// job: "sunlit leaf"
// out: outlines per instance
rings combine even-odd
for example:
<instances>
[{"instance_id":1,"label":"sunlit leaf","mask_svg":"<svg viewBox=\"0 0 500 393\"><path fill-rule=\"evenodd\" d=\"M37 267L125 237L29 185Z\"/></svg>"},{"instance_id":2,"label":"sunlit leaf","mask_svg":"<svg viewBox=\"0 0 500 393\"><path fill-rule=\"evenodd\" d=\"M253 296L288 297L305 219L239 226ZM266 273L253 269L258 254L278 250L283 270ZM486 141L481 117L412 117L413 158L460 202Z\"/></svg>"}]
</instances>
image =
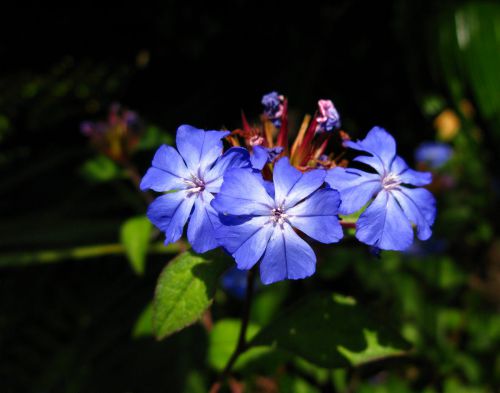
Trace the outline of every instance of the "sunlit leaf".
<instances>
[{"instance_id":1,"label":"sunlit leaf","mask_svg":"<svg viewBox=\"0 0 500 393\"><path fill-rule=\"evenodd\" d=\"M134 271L139 274L144 273L147 252L151 234L152 226L147 217L141 216L128 219L121 227L121 241L124 247L128 259Z\"/></svg>"},{"instance_id":2,"label":"sunlit leaf","mask_svg":"<svg viewBox=\"0 0 500 393\"><path fill-rule=\"evenodd\" d=\"M149 303L144 309L139 316L135 323L132 333L132 337L137 338L152 336L153 334L153 304Z\"/></svg>"},{"instance_id":3,"label":"sunlit leaf","mask_svg":"<svg viewBox=\"0 0 500 393\"><path fill-rule=\"evenodd\" d=\"M224 319L217 322L210 333L209 339L208 362L215 370L219 371L223 370L234 351L237 345L241 324L241 320L231 319ZM237 370L242 368L247 364L265 354L269 353L271 349L268 347L259 347L257 348L252 348L240 355L233 368ZM246 339L249 340L255 336L259 329L258 325L250 323L247 329Z\"/></svg>"},{"instance_id":4,"label":"sunlit leaf","mask_svg":"<svg viewBox=\"0 0 500 393\"><path fill-rule=\"evenodd\" d=\"M229 265L230 259L220 251L215 251L199 255L191 251L187 251L170 261L161 274L158 281L155 294L153 318L153 328L157 338L162 339L196 322L207 308L211 305L219 277Z\"/></svg>"},{"instance_id":5,"label":"sunlit leaf","mask_svg":"<svg viewBox=\"0 0 500 393\"><path fill-rule=\"evenodd\" d=\"M357 365L385 357L402 355L408 347L407 343L398 335L385 326L376 322L368 317L367 312L357 305L353 298L325 293L316 293L306 297L287 310L273 322L263 329L252 341L251 345L272 345L298 355L315 364L324 367L339 367L351 365Z\"/></svg>"}]
</instances>

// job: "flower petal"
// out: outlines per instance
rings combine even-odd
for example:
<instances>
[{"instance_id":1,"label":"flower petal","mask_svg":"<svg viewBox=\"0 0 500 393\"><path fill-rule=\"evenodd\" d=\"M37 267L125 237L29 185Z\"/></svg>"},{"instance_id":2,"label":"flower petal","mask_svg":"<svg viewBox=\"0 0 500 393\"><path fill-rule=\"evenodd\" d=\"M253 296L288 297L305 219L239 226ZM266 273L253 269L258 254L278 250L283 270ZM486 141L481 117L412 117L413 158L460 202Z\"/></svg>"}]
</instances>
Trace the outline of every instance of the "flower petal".
<instances>
[{"instance_id":1,"label":"flower petal","mask_svg":"<svg viewBox=\"0 0 500 393\"><path fill-rule=\"evenodd\" d=\"M416 171L408 167L404 159L399 156L396 156L391 166L390 172L396 173L402 183L417 186L423 186L432 183L432 174L429 172L424 172Z\"/></svg>"},{"instance_id":2,"label":"flower petal","mask_svg":"<svg viewBox=\"0 0 500 393\"><path fill-rule=\"evenodd\" d=\"M269 155L268 149L262 146L253 146L253 153L250 158L251 162L253 168L261 171L268 161Z\"/></svg>"},{"instance_id":3,"label":"flower petal","mask_svg":"<svg viewBox=\"0 0 500 393\"><path fill-rule=\"evenodd\" d=\"M316 257L311 247L295 233L290 225L284 224L282 229L279 225L275 226L260 265L260 270L261 280L264 284L268 284L286 279L299 279L307 277L311 275L315 272Z\"/></svg>"},{"instance_id":4,"label":"flower petal","mask_svg":"<svg viewBox=\"0 0 500 393\"><path fill-rule=\"evenodd\" d=\"M262 216L238 217L231 216L229 217L222 217L221 221L222 225L216 230L216 235L219 242L235 259L238 268L248 270L260 259L265 250L274 227L270 222L269 217Z\"/></svg>"},{"instance_id":5,"label":"flower petal","mask_svg":"<svg viewBox=\"0 0 500 393\"><path fill-rule=\"evenodd\" d=\"M340 214L352 214L359 210L381 189L381 180L379 175L365 172L354 169L345 169L340 167L336 167L328 171L325 181L333 188L340 192L341 204L339 210Z\"/></svg>"},{"instance_id":6,"label":"flower petal","mask_svg":"<svg viewBox=\"0 0 500 393\"><path fill-rule=\"evenodd\" d=\"M165 145L162 145L156 152L152 162L152 167L148 169L147 173L143 178L140 185L140 189L144 191L150 189L160 192L176 189L181 189L186 188L183 179L189 177L189 173L184 162L178 152L173 147Z\"/></svg>"},{"instance_id":7,"label":"flower petal","mask_svg":"<svg viewBox=\"0 0 500 393\"><path fill-rule=\"evenodd\" d=\"M231 168L250 168L249 153L245 148L237 147L232 147L223 154L216 162L212 168L207 170L204 179L206 186L206 190L212 193L217 193L220 189L225 171Z\"/></svg>"},{"instance_id":8,"label":"flower petal","mask_svg":"<svg viewBox=\"0 0 500 393\"><path fill-rule=\"evenodd\" d=\"M435 205L434 199L430 193L424 197L415 197L416 201L413 200L407 191L415 191L415 189L405 189L401 188L398 190L394 190L393 194L407 217L411 221L417 226L417 235L420 240L428 240L432 234L429 222L426 219L420 206Z\"/></svg>"},{"instance_id":9,"label":"flower petal","mask_svg":"<svg viewBox=\"0 0 500 393\"><path fill-rule=\"evenodd\" d=\"M151 222L166 234L165 245L176 241L182 236L183 228L187 221L191 212L195 199L192 195L190 198L185 190L172 193L166 194L155 199L150 205L147 212L147 215Z\"/></svg>"},{"instance_id":10,"label":"flower petal","mask_svg":"<svg viewBox=\"0 0 500 393\"><path fill-rule=\"evenodd\" d=\"M176 140L177 148L180 154L186 163L189 170L198 176L202 176L207 168L212 165L215 161L222 153L223 145L221 139L230 133L227 131L207 131L187 125L182 125L177 129Z\"/></svg>"},{"instance_id":11,"label":"flower petal","mask_svg":"<svg viewBox=\"0 0 500 393\"><path fill-rule=\"evenodd\" d=\"M340 197L338 192L329 188L318 190L302 202L287 210L286 213L291 224L312 238L323 243L334 243L339 241L343 236L343 232L338 220L338 207L340 204Z\"/></svg>"},{"instance_id":12,"label":"flower petal","mask_svg":"<svg viewBox=\"0 0 500 393\"><path fill-rule=\"evenodd\" d=\"M368 133L365 139L356 142L350 141L345 142L344 145L353 149L363 151L372 154L375 159L372 159L364 157L358 157L354 160L365 163L373 167L379 174L384 174L385 170L388 170L396 154L396 144L394 138L384 129L380 127L373 127Z\"/></svg>"},{"instance_id":13,"label":"flower petal","mask_svg":"<svg viewBox=\"0 0 500 393\"><path fill-rule=\"evenodd\" d=\"M326 174L324 170L317 169L304 173L302 173L291 165L287 157L283 157L275 164L273 176L275 191L275 200L278 206L284 204L284 208L290 208L308 196L323 185Z\"/></svg>"},{"instance_id":14,"label":"flower petal","mask_svg":"<svg viewBox=\"0 0 500 393\"><path fill-rule=\"evenodd\" d=\"M244 169L237 168L226 171L224 176L222 185L219 192L211 204L217 212L224 214L241 215L269 215L271 210L274 206L274 202L267 192L258 174L254 174Z\"/></svg>"},{"instance_id":15,"label":"flower petal","mask_svg":"<svg viewBox=\"0 0 500 393\"><path fill-rule=\"evenodd\" d=\"M215 235L215 228L220 225L217 212L211 207L210 203L213 199L213 195L209 192L205 191L203 193L197 196L194 205L194 210L189 222L187 233L188 239L194 250L199 253L203 253L219 246L218 242Z\"/></svg>"},{"instance_id":16,"label":"flower petal","mask_svg":"<svg viewBox=\"0 0 500 393\"><path fill-rule=\"evenodd\" d=\"M378 195L375 199L359 218L356 225L356 236L361 242L386 250L405 250L410 246L413 240L413 231L409 221L391 193L383 190Z\"/></svg>"}]
</instances>

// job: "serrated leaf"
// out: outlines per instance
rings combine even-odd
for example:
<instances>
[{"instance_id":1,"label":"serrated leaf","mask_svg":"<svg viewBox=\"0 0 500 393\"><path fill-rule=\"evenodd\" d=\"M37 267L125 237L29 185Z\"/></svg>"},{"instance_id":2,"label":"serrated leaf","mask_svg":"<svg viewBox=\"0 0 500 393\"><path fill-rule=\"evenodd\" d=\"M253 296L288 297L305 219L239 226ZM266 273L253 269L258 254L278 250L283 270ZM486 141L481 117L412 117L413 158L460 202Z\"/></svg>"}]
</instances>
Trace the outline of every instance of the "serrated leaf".
<instances>
[{"instance_id":1,"label":"serrated leaf","mask_svg":"<svg viewBox=\"0 0 500 393\"><path fill-rule=\"evenodd\" d=\"M80 170L81 174L86 178L91 181L98 182L104 182L112 180L118 178L122 176L122 172L116 163L109 158L103 155L97 157L89 160L85 162L82 166Z\"/></svg>"},{"instance_id":2,"label":"serrated leaf","mask_svg":"<svg viewBox=\"0 0 500 393\"><path fill-rule=\"evenodd\" d=\"M152 226L147 217L140 216L128 219L121 227L121 241L124 247L128 259L134 271L138 274L144 274L146 259L151 234Z\"/></svg>"},{"instance_id":3,"label":"serrated leaf","mask_svg":"<svg viewBox=\"0 0 500 393\"><path fill-rule=\"evenodd\" d=\"M251 341L250 345L273 345L277 347L294 353L319 366L326 367L342 367L350 365L357 365L384 357L402 355L409 345L397 334L369 318L365 310L360 307L353 298L327 293L316 293L306 297L287 310L273 322L266 327Z\"/></svg>"},{"instance_id":4,"label":"serrated leaf","mask_svg":"<svg viewBox=\"0 0 500 393\"><path fill-rule=\"evenodd\" d=\"M216 323L210 333L209 338L208 361L209 365L217 371L222 371L236 348L241 326L241 321L236 319L223 319ZM271 351L270 347L259 347L252 348L241 354L235 364L232 370L238 370L242 368L250 362ZM259 330L259 326L253 323L249 323L246 334L246 339L249 340L254 337Z\"/></svg>"},{"instance_id":5,"label":"serrated leaf","mask_svg":"<svg viewBox=\"0 0 500 393\"><path fill-rule=\"evenodd\" d=\"M219 277L231 262L231 258L217 250L201 255L196 254L192 251L185 252L169 262L160 275L155 292L153 320L153 329L157 338L162 339L196 322L209 307L212 303Z\"/></svg>"}]
</instances>

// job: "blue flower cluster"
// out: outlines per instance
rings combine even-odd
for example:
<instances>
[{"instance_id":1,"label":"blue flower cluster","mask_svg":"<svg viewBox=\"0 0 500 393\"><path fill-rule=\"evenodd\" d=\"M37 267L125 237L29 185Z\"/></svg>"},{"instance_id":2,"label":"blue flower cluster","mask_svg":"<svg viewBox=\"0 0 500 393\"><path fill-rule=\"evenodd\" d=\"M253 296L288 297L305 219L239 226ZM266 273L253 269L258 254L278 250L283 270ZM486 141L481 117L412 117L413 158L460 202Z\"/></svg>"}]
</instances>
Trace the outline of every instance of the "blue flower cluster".
<instances>
[{"instance_id":1,"label":"blue flower cluster","mask_svg":"<svg viewBox=\"0 0 500 393\"><path fill-rule=\"evenodd\" d=\"M261 151L263 158L256 164L247 149L242 147L231 147L224 154L222 139L230 134L226 131L207 131L184 125L178 128L176 139L177 150L169 146L161 146L156 153L151 166L142 180L141 188L164 193L151 204L146 215L166 236L166 243L176 242L181 236L188 220L187 237L194 250L201 253L220 246L232 255L239 270L249 270L260 261L261 282L267 284L286 279L302 279L315 273L316 255L308 242L312 240L327 244L339 242L343 238L342 222L338 215L348 215L365 208L356 223L356 237L363 243L383 250L405 250L413 243L413 223L416 227L418 239L429 239L436 211L434 196L421 186L431 183L431 174L411 170L400 156L396 156L396 144L391 135L381 128L374 127L362 141L344 141L345 147L364 152L353 160L370 167L371 171L337 166L333 168L295 168L281 151L269 149Z\"/></svg>"}]
</instances>

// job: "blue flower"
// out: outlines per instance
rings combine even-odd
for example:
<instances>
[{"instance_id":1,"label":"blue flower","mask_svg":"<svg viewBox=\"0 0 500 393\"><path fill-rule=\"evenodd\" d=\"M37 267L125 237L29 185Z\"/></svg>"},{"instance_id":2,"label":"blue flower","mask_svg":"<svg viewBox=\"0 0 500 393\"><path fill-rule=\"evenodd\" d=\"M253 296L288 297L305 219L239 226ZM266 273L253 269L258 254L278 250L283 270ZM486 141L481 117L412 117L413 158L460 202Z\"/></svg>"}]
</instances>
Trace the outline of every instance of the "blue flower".
<instances>
[{"instance_id":1,"label":"blue flower","mask_svg":"<svg viewBox=\"0 0 500 393\"><path fill-rule=\"evenodd\" d=\"M424 142L415 150L415 158L417 162L425 163L432 169L436 169L441 167L449 161L453 154L453 150L451 146L447 144L439 142Z\"/></svg>"},{"instance_id":2,"label":"blue flower","mask_svg":"<svg viewBox=\"0 0 500 393\"><path fill-rule=\"evenodd\" d=\"M340 193L342 201L339 210L341 214L351 214L359 210L374 197L373 201L360 216L356 224L356 236L360 241L372 246L387 250L405 250L413 243L413 231L411 223L416 225L418 238L425 241L432 235L431 226L434 221L436 212L435 199L429 191L419 187L430 183L432 179L431 173L420 172L410 169L402 158L396 155L396 146L394 138L382 128L374 127L368 134L364 140L356 142L349 141L345 142L345 146L368 153L372 156L359 156L353 160L371 166L377 173L371 173L352 168L335 168L329 171L326 177L326 181L332 188L337 189Z\"/></svg>"},{"instance_id":3,"label":"blue flower","mask_svg":"<svg viewBox=\"0 0 500 393\"><path fill-rule=\"evenodd\" d=\"M283 107L284 97L278 93L274 91L263 96L261 102L264 107L264 113L268 119L272 121L276 128L279 128L281 125L281 118L283 114L284 105Z\"/></svg>"},{"instance_id":4,"label":"blue flower","mask_svg":"<svg viewBox=\"0 0 500 393\"><path fill-rule=\"evenodd\" d=\"M229 293L235 297L240 300L244 299L245 297L247 286L247 272L234 267L224 273L221 279L223 288Z\"/></svg>"},{"instance_id":5,"label":"blue flower","mask_svg":"<svg viewBox=\"0 0 500 393\"><path fill-rule=\"evenodd\" d=\"M155 191L168 193L157 198L149 207L147 214L152 223L166 234L165 245L176 241L182 236L183 228L190 217L187 233L188 239L194 250L201 253L219 246L214 234L214 225L218 225L218 216L210 204L213 199L213 194L218 192L222 183L224 172L230 168L250 168L248 150L241 148L231 148L222 156L223 145L221 140L230 132L214 131L206 131L186 125L178 127L176 138L177 150L170 146L164 145L158 149L153 159L152 164L143 178L140 185L141 190L151 189Z\"/></svg>"},{"instance_id":6,"label":"blue flower","mask_svg":"<svg viewBox=\"0 0 500 393\"><path fill-rule=\"evenodd\" d=\"M341 123L340 120L340 116L333 103L331 100L318 100L318 106L319 114L316 118L317 125L316 130L317 133L322 132L329 132L335 129L340 127Z\"/></svg>"},{"instance_id":7,"label":"blue flower","mask_svg":"<svg viewBox=\"0 0 500 393\"><path fill-rule=\"evenodd\" d=\"M274 183L264 182L259 175L240 169L232 169L226 172L220 191L212 202L212 206L220 213L221 225L215 233L222 246L234 257L239 269L246 270L251 268L261 259L260 270L262 283L267 284L286 279L298 279L307 277L313 274L315 270L316 257L312 249L294 230L294 227L312 238L323 243L334 243L339 241L343 235L337 216L338 207L340 203L339 193L331 188L322 188L326 174L325 170L314 170L302 173L290 165L288 158L284 157L275 164L273 177Z\"/></svg>"}]
</instances>

